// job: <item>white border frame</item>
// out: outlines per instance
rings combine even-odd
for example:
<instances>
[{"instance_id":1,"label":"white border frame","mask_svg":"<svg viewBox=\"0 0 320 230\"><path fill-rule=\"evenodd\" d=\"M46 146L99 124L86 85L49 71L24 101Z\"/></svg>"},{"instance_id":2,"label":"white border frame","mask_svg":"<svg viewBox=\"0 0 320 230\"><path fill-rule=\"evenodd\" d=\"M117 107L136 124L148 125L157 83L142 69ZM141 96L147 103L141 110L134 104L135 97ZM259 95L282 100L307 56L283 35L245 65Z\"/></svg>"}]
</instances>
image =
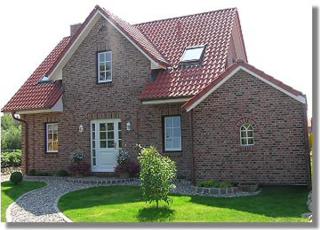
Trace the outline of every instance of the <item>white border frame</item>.
<instances>
[{"instance_id":1,"label":"white border frame","mask_svg":"<svg viewBox=\"0 0 320 230\"><path fill-rule=\"evenodd\" d=\"M49 152L48 147L48 126L51 125L57 125L58 131L57 129L58 143L58 147L59 145L59 127L58 122L54 122L50 123L46 123L46 131L45 129L46 136L46 153L57 153L60 151L58 150L50 150Z\"/></svg>"},{"instance_id":2,"label":"white border frame","mask_svg":"<svg viewBox=\"0 0 320 230\"><path fill-rule=\"evenodd\" d=\"M112 51L98 51L97 54L97 83L100 84L104 83L108 83L112 82L112 68L113 70L112 65ZM105 63L110 62L111 69L110 69L110 75L111 79L109 80L105 79L107 80L100 81L100 54L103 54L101 53L105 54L110 53L111 55L110 54L111 58L110 61L105 61L104 64L107 64ZM109 71L105 71L105 72L109 72Z\"/></svg>"}]
</instances>

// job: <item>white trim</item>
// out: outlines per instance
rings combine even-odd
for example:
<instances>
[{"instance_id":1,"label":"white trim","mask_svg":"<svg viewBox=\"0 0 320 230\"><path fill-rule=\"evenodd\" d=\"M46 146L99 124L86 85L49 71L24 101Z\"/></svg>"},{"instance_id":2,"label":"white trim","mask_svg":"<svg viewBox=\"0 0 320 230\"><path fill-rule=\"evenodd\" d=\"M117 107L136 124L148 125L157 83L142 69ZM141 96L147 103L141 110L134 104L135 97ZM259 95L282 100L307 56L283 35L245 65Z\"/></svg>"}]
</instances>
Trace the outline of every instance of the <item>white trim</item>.
<instances>
[{"instance_id":1,"label":"white trim","mask_svg":"<svg viewBox=\"0 0 320 230\"><path fill-rule=\"evenodd\" d=\"M239 71L242 70L246 72L264 82L275 88L289 96L298 101L304 104L306 103L306 101L305 97L301 96L302 95L297 96L280 87L269 81L265 79L253 72L242 66L239 66L234 70L226 77L223 79L216 85L212 88L189 107L185 110L188 112L194 108L204 100L212 93L222 85Z\"/></svg>"},{"instance_id":2,"label":"white trim","mask_svg":"<svg viewBox=\"0 0 320 230\"><path fill-rule=\"evenodd\" d=\"M46 110L36 110L22 111L18 111L15 113L20 114L29 114L44 113L48 113L53 112L52 110L48 109Z\"/></svg>"},{"instance_id":3,"label":"white trim","mask_svg":"<svg viewBox=\"0 0 320 230\"><path fill-rule=\"evenodd\" d=\"M46 126L46 131L45 129L46 135L46 147L45 145L46 149L46 153L58 153L58 150L48 150L48 143L49 145L48 138L48 134L49 126L56 125L57 125L57 137L59 132L58 129L58 122L54 122L52 123L47 123ZM58 144L59 142L59 136L58 138Z\"/></svg>"},{"instance_id":4,"label":"white trim","mask_svg":"<svg viewBox=\"0 0 320 230\"><path fill-rule=\"evenodd\" d=\"M124 33L107 17L102 13L99 11L98 11L101 15L103 17L120 33L122 35L136 48L143 54L147 57L146 58L150 60L151 64L151 69L157 69L164 68L164 67L160 65L151 58L138 46L137 46L135 42L134 42Z\"/></svg>"},{"instance_id":5,"label":"white trim","mask_svg":"<svg viewBox=\"0 0 320 230\"><path fill-rule=\"evenodd\" d=\"M98 9L97 11L94 15L82 30L75 41L72 44L59 62L48 76L49 80L57 80L62 79L62 69L71 57L81 43L84 39L89 33L91 29L95 24L98 20L100 16L104 18L121 34L135 47L149 60L150 60L151 64L151 69L157 69L164 68L164 67L160 65L151 58L138 46L125 34L113 23L102 13Z\"/></svg>"},{"instance_id":6,"label":"white trim","mask_svg":"<svg viewBox=\"0 0 320 230\"><path fill-rule=\"evenodd\" d=\"M97 53L97 66L98 64L97 69L97 83L105 83L112 82L112 51L102 51ZM110 70L108 71L106 69L102 72L108 73L107 72L110 72L110 79L100 80L100 54L107 54L110 53L110 61L105 60L104 63L105 66L108 63L110 63ZM108 55L105 55L105 59L106 57ZM106 78L106 75L105 76Z\"/></svg>"},{"instance_id":7,"label":"white trim","mask_svg":"<svg viewBox=\"0 0 320 230\"><path fill-rule=\"evenodd\" d=\"M181 116L179 115L169 115L164 117L163 125L164 133L164 150L165 152L182 151L182 131ZM179 142L180 147L176 148L168 148L166 147L167 143L167 132L166 119L174 118L178 117L180 122L180 128L179 126L180 131ZM172 136L168 138L177 138L177 136ZM173 129L173 127L171 127L169 128Z\"/></svg>"},{"instance_id":8,"label":"white trim","mask_svg":"<svg viewBox=\"0 0 320 230\"><path fill-rule=\"evenodd\" d=\"M99 129L98 127L100 123L113 123L114 125L114 141L116 142L116 146L113 148L107 148L108 144L107 139L106 140L106 149L118 151L117 154L119 154L119 150L121 149L119 146L119 134L118 123L121 122L121 119L117 118L113 119L95 119L90 121L90 141L91 171L94 172L114 172L115 168L111 169L103 169L99 168L98 162L97 159L97 152L99 151L100 147L99 148L100 142L100 134ZM93 150L97 151L95 156L96 163L97 164L93 165ZM95 139L93 140L93 135L92 124L96 125L95 126L95 131L94 129L95 135ZM92 144L93 142L94 140L95 142L95 147L94 149ZM107 138L107 132L106 134L106 138Z\"/></svg>"},{"instance_id":9,"label":"white trim","mask_svg":"<svg viewBox=\"0 0 320 230\"><path fill-rule=\"evenodd\" d=\"M155 105L160 104L175 103L179 103L188 101L191 98L178 98L174 99L170 99L156 100L143 101L142 104L145 105Z\"/></svg>"}]
</instances>

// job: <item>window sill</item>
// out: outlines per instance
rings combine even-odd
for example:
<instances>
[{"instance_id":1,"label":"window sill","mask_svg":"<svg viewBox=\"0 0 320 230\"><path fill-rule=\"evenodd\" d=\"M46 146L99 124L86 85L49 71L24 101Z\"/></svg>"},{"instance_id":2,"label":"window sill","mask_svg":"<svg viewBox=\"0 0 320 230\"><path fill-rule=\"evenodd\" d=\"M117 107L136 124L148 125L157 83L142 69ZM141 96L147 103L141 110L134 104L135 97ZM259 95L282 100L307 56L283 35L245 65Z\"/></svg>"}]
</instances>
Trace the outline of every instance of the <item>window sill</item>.
<instances>
[{"instance_id":1,"label":"window sill","mask_svg":"<svg viewBox=\"0 0 320 230\"><path fill-rule=\"evenodd\" d=\"M112 81L108 82L98 82L97 80L96 84L99 85L104 85L113 86L113 82Z\"/></svg>"},{"instance_id":2,"label":"window sill","mask_svg":"<svg viewBox=\"0 0 320 230\"><path fill-rule=\"evenodd\" d=\"M163 155L170 156L181 156L183 152L182 153L182 149L181 151L163 151Z\"/></svg>"},{"instance_id":3,"label":"window sill","mask_svg":"<svg viewBox=\"0 0 320 230\"><path fill-rule=\"evenodd\" d=\"M60 153L58 152L45 152L45 155L58 155Z\"/></svg>"}]
</instances>

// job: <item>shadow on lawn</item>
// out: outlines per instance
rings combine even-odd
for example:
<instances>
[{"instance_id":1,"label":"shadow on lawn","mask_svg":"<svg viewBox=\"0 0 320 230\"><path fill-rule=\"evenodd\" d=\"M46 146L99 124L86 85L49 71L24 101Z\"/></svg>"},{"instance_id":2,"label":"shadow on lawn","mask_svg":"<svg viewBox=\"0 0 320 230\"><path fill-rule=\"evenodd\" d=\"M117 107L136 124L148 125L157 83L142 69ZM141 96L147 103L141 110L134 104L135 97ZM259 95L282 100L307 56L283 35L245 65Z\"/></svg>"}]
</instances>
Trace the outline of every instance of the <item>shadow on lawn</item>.
<instances>
[{"instance_id":1,"label":"shadow on lawn","mask_svg":"<svg viewBox=\"0 0 320 230\"><path fill-rule=\"evenodd\" d=\"M144 208L139 210L137 217L138 217L139 221L144 222L163 221L170 219L170 217L174 217L174 213L176 212L168 207L158 207L160 208L152 207L147 207L149 208Z\"/></svg>"}]
</instances>

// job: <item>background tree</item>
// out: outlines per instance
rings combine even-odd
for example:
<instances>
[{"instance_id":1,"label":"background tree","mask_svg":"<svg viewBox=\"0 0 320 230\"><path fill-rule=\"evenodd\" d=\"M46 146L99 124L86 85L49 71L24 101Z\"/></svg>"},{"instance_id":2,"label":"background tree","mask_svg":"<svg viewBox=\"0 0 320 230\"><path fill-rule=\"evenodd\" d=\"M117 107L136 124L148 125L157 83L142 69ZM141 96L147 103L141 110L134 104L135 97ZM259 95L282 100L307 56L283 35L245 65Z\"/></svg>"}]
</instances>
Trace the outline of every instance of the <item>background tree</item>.
<instances>
[{"instance_id":1,"label":"background tree","mask_svg":"<svg viewBox=\"0 0 320 230\"><path fill-rule=\"evenodd\" d=\"M18 149L21 149L21 127L20 123L13 119L11 115L6 115L1 116L1 148L2 152L6 151L10 151Z\"/></svg>"}]
</instances>

